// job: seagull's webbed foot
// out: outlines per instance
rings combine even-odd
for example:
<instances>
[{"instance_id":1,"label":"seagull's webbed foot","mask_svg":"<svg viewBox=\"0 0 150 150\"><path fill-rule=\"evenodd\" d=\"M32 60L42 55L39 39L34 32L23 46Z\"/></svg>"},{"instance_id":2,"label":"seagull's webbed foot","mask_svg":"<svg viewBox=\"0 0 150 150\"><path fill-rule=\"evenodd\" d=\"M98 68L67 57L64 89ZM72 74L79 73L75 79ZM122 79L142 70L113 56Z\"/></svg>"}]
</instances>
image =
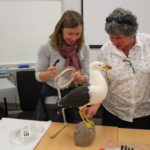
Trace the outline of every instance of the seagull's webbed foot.
<instances>
[{"instance_id":1,"label":"seagull's webbed foot","mask_svg":"<svg viewBox=\"0 0 150 150\"><path fill-rule=\"evenodd\" d=\"M84 112L81 111L83 110L79 110L79 113L83 121L83 122L87 128L92 128L92 125L94 125L94 122L88 119Z\"/></svg>"},{"instance_id":2,"label":"seagull's webbed foot","mask_svg":"<svg viewBox=\"0 0 150 150\"><path fill-rule=\"evenodd\" d=\"M88 122L84 120L83 121L83 122L87 128L92 128L92 125Z\"/></svg>"}]
</instances>

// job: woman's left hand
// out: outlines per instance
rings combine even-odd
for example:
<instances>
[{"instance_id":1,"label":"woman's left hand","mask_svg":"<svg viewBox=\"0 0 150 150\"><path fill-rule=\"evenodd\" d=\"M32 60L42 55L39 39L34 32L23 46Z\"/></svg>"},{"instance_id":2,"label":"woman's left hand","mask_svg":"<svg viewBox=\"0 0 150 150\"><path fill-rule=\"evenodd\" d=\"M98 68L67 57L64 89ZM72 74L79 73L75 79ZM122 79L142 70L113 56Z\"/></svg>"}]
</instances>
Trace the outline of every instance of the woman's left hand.
<instances>
[{"instance_id":1,"label":"woman's left hand","mask_svg":"<svg viewBox=\"0 0 150 150\"><path fill-rule=\"evenodd\" d=\"M76 72L72 75L73 81L74 82L78 82L76 83L82 84L86 82L87 78L78 71Z\"/></svg>"}]
</instances>

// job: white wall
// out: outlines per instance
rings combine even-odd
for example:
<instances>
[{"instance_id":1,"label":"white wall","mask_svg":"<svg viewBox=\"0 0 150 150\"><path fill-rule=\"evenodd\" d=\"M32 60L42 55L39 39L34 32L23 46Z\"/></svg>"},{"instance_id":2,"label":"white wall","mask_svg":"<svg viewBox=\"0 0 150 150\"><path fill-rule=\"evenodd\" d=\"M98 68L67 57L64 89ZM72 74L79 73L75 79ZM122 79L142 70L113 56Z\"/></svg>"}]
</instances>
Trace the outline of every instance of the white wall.
<instances>
[{"instance_id":1,"label":"white wall","mask_svg":"<svg viewBox=\"0 0 150 150\"><path fill-rule=\"evenodd\" d=\"M150 35L150 23L149 19L150 9L150 0L103 0L105 1L97 0L83 0L84 2L84 10L83 10L85 26L86 37L86 41L90 44L95 45L103 45L109 38L104 29L105 24L105 20L106 18L115 8L120 7L130 10L137 16L137 19L139 23L139 30L137 31L142 32L149 33Z\"/></svg>"},{"instance_id":2,"label":"white wall","mask_svg":"<svg viewBox=\"0 0 150 150\"><path fill-rule=\"evenodd\" d=\"M0 37L0 66L13 66L19 64L28 64L35 63L36 61L37 51L41 44L46 41L49 35L53 32L55 24L56 24L58 20L61 16L64 11L71 9L81 12L81 9L80 0L0 0L0 16L1 20Z\"/></svg>"},{"instance_id":3,"label":"white wall","mask_svg":"<svg viewBox=\"0 0 150 150\"><path fill-rule=\"evenodd\" d=\"M1 23L0 30L0 65L11 64L22 64L35 63L36 61L37 51L43 42L44 43L47 39L48 41L48 36L52 33L57 22L61 16L61 1L41 0L0 0L0 19L1 17L0 25Z\"/></svg>"},{"instance_id":4,"label":"white wall","mask_svg":"<svg viewBox=\"0 0 150 150\"><path fill-rule=\"evenodd\" d=\"M62 0L62 10L63 12L67 10L72 10L70 9L75 10L77 10L75 11L81 12L81 0Z\"/></svg>"}]
</instances>

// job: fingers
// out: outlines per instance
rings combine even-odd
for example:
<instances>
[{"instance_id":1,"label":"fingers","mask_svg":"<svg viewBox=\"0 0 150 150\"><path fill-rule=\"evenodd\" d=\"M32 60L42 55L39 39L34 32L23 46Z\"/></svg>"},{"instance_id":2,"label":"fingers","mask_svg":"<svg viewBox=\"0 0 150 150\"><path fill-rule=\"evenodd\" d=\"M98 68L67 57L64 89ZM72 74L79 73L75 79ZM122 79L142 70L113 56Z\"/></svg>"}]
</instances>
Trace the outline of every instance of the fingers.
<instances>
[{"instance_id":1,"label":"fingers","mask_svg":"<svg viewBox=\"0 0 150 150\"><path fill-rule=\"evenodd\" d=\"M91 105L90 107L83 108L83 110L84 112L87 117L87 118L91 118L96 114L98 109L100 106L100 104L93 104L95 105Z\"/></svg>"},{"instance_id":2,"label":"fingers","mask_svg":"<svg viewBox=\"0 0 150 150\"><path fill-rule=\"evenodd\" d=\"M50 66L48 69L50 76L51 77L55 77L56 76L58 71L57 70L56 66Z\"/></svg>"},{"instance_id":3,"label":"fingers","mask_svg":"<svg viewBox=\"0 0 150 150\"><path fill-rule=\"evenodd\" d=\"M83 77L80 72L76 71L78 72L75 72L72 76L74 82L81 83L83 82Z\"/></svg>"},{"instance_id":4,"label":"fingers","mask_svg":"<svg viewBox=\"0 0 150 150\"><path fill-rule=\"evenodd\" d=\"M96 110L93 109L89 109L88 113L87 111L87 116L88 118L92 118L96 113Z\"/></svg>"},{"instance_id":5,"label":"fingers","mask_svg":"<svg viewBox=\"0 0 150 150\"><path fill-rule=\"evenodd\" d=\"M87 118L91 118L95 115L95 111L90 108L92 107L87 107L83 109L84 112L87 117Z\"/></svg>"}]
</instances>

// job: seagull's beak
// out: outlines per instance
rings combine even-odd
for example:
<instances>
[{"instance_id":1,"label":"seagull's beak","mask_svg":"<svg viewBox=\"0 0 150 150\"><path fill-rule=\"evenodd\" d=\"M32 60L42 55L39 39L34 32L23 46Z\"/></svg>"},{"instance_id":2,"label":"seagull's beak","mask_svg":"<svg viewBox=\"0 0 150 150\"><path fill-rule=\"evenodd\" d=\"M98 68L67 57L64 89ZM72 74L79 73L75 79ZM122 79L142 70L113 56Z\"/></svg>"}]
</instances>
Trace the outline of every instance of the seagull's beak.
<instances>
[{"instance_id":1,"label":"seagull's beak","mask_svg":"<svg viewBox=\"0 0 150 150\"><path fill-rule=\"evenodd\" d=\"M108 70L113 68L109 65L105 65L104 67L101 68Z\"/></svg>"}]
</instances>

